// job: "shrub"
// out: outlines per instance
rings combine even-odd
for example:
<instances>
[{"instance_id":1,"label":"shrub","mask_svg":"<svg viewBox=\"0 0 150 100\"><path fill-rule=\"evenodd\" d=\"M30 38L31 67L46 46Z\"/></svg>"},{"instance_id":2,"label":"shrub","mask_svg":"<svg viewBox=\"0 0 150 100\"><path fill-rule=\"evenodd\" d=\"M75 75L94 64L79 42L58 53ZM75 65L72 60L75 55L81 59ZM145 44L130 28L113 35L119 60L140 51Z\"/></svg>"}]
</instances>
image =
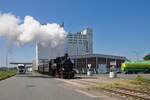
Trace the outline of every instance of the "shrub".
<instances>
[{"instance_id":1,"label":"shrub","mask_svg":"<svg viewBox=\"0 0 150 100\"><path fill-rule=\"evenodd\" d=\"M137 81L144 82L145 80L146 79L142 76L138 75L135 79Z\"/></svg>"},{"instance_id":2,"label":"shrub","mask_svg":"<svg viewBox=\"0 0 150 100\"><path fill-rule=\"evenodd\" d=\"M0 80L3 80L15 75L16 75L16 70L10 70L8 71L0 71Z\"/></svg>"}]
</instances>

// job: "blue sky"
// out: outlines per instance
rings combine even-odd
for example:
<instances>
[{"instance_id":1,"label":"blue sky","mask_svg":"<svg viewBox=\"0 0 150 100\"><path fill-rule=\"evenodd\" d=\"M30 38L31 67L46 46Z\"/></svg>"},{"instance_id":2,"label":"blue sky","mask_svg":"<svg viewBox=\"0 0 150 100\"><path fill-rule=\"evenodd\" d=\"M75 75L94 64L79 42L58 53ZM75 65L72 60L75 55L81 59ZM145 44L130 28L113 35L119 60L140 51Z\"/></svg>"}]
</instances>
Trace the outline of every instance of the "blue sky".
<instances>
[{"instance_id":1,"label":"blue sky","mask_svg":"<svg viewBox=\"0 0 150 100\"><path fill-rule=\"evenodd\" d=\"M135 59L136 51L141 59L146 53L150 52L150 5L149 7L150 1L148 0L0 0L0 13L6 13L10 12L18 16L22 19L27 15L33 16L34 18L38 20L42 23L52 22L53 23L61 23L63 20L65 23L65 30L70 32L74 32L81 31L83 28L90 27L93 29L94 35L93 39L94 41L94 53L111 54L116 55L120 55L125 56L130 59ZM10 60L15 59L13 60L18 60L29 61L35 57L35 48L33 44L29 44L24 46L20 48L12 47L6 48L8 47L4 38L0 38L0 46L1 50L0 55L1 56L0 63L4 63L5 59L6 51L10 51L9 56Z\"/></svg>"}]
</instances>

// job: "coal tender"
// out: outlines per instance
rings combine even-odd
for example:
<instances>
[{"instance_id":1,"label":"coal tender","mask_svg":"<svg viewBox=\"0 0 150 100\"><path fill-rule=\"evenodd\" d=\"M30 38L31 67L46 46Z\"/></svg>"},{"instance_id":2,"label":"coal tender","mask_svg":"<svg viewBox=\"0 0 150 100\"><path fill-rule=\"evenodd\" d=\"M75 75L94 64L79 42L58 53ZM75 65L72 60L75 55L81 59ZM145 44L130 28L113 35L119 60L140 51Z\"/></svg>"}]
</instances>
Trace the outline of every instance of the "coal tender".
<instances>
[{"instance_id":1,"label":"coal tender","mask_svg":"<svg viewBox=\"0 0 150 100\"><path fill-rule=\"evenodd\" d=\"M57 59L52 59L46 63L46 62L43 63L39 65L38 70L40 73L51 75L51 76L65 79L70 79L74 78L75 72L73 69L73 64L71 60L68 55L69 54L65 54L65 56L59 57L55 58Z\"/></svg>"}]
</instances>

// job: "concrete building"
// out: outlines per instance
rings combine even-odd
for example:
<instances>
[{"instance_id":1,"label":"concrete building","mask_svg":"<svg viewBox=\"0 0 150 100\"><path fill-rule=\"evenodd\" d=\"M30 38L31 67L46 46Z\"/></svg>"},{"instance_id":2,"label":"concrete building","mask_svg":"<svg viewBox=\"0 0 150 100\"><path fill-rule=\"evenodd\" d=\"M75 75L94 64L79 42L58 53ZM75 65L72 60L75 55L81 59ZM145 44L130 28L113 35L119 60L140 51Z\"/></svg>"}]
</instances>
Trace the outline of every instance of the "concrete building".
<instances>
[{"instance_id":1,"label":"concrete building","mask_svg":"<svg viewBox=\"0 0 150 100\"><path fill-rule=\"evenodd\" d=\"M67 36L67 44L66 44L67 46L66 51L70 56L73 55L79 55L92 54L93 52L93 32L91 28L87 28L83 30L84 31L79 32L72 34L74 33L69 33Z\"/></svg>"}]
</instances>

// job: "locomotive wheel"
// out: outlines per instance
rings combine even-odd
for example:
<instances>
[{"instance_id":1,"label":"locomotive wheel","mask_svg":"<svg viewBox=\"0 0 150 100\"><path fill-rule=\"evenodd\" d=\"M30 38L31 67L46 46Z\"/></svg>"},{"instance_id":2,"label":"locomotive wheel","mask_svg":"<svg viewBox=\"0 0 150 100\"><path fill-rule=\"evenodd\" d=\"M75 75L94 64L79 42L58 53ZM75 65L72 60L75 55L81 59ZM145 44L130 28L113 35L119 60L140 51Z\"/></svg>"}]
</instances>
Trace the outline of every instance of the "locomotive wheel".
<instances>
[{"instance_id":1,"label":"locomotive wheel","mask_svg":"<svg viewBox=\"0 0 150 100\"><path fill-rule=\"evenodd\" d=\"M63 80L64 76L63 71L61 71L60 74L60 78L62 78Z\"/></svg>"},{"instance_id":2,"label":"locomotive wheel","mask_svg":"<svg viewBox=\"0 0 150 100\"><path fill-rule=\"evenodd\" d=\"M59 78L59 75L56 70L55 77L58 78Z\"/></svg>"},{"instance_id":3,"label":"locomotive wheel","mask_svg":"<svg viewBox=\"0 0 150 100\"><path fill-rule=\"evenodd\" d=\"M69 72L68 75L68 79L71 79L72 77L71 72Z\"/></svg>"},{"instance_id":4,"label":"locomotive wheel","mask_svg":"<svg viewBox=\"0 0 150 100\"><path fill-rule=\"evenodd\" d=\"M74 73L70 72L69 75L69 79L73 79L74 77Z\"/></svg>"},{"instance_id":5,"label":"locomotive wheel","mask_svg":"<svg viewBox=\"0 0 150 100\"><path fill-rule=\"evenodd\" d=\"M74 73L70 73L70 79L73 79L74 77Z\"/></svg>"}]
</instances>

